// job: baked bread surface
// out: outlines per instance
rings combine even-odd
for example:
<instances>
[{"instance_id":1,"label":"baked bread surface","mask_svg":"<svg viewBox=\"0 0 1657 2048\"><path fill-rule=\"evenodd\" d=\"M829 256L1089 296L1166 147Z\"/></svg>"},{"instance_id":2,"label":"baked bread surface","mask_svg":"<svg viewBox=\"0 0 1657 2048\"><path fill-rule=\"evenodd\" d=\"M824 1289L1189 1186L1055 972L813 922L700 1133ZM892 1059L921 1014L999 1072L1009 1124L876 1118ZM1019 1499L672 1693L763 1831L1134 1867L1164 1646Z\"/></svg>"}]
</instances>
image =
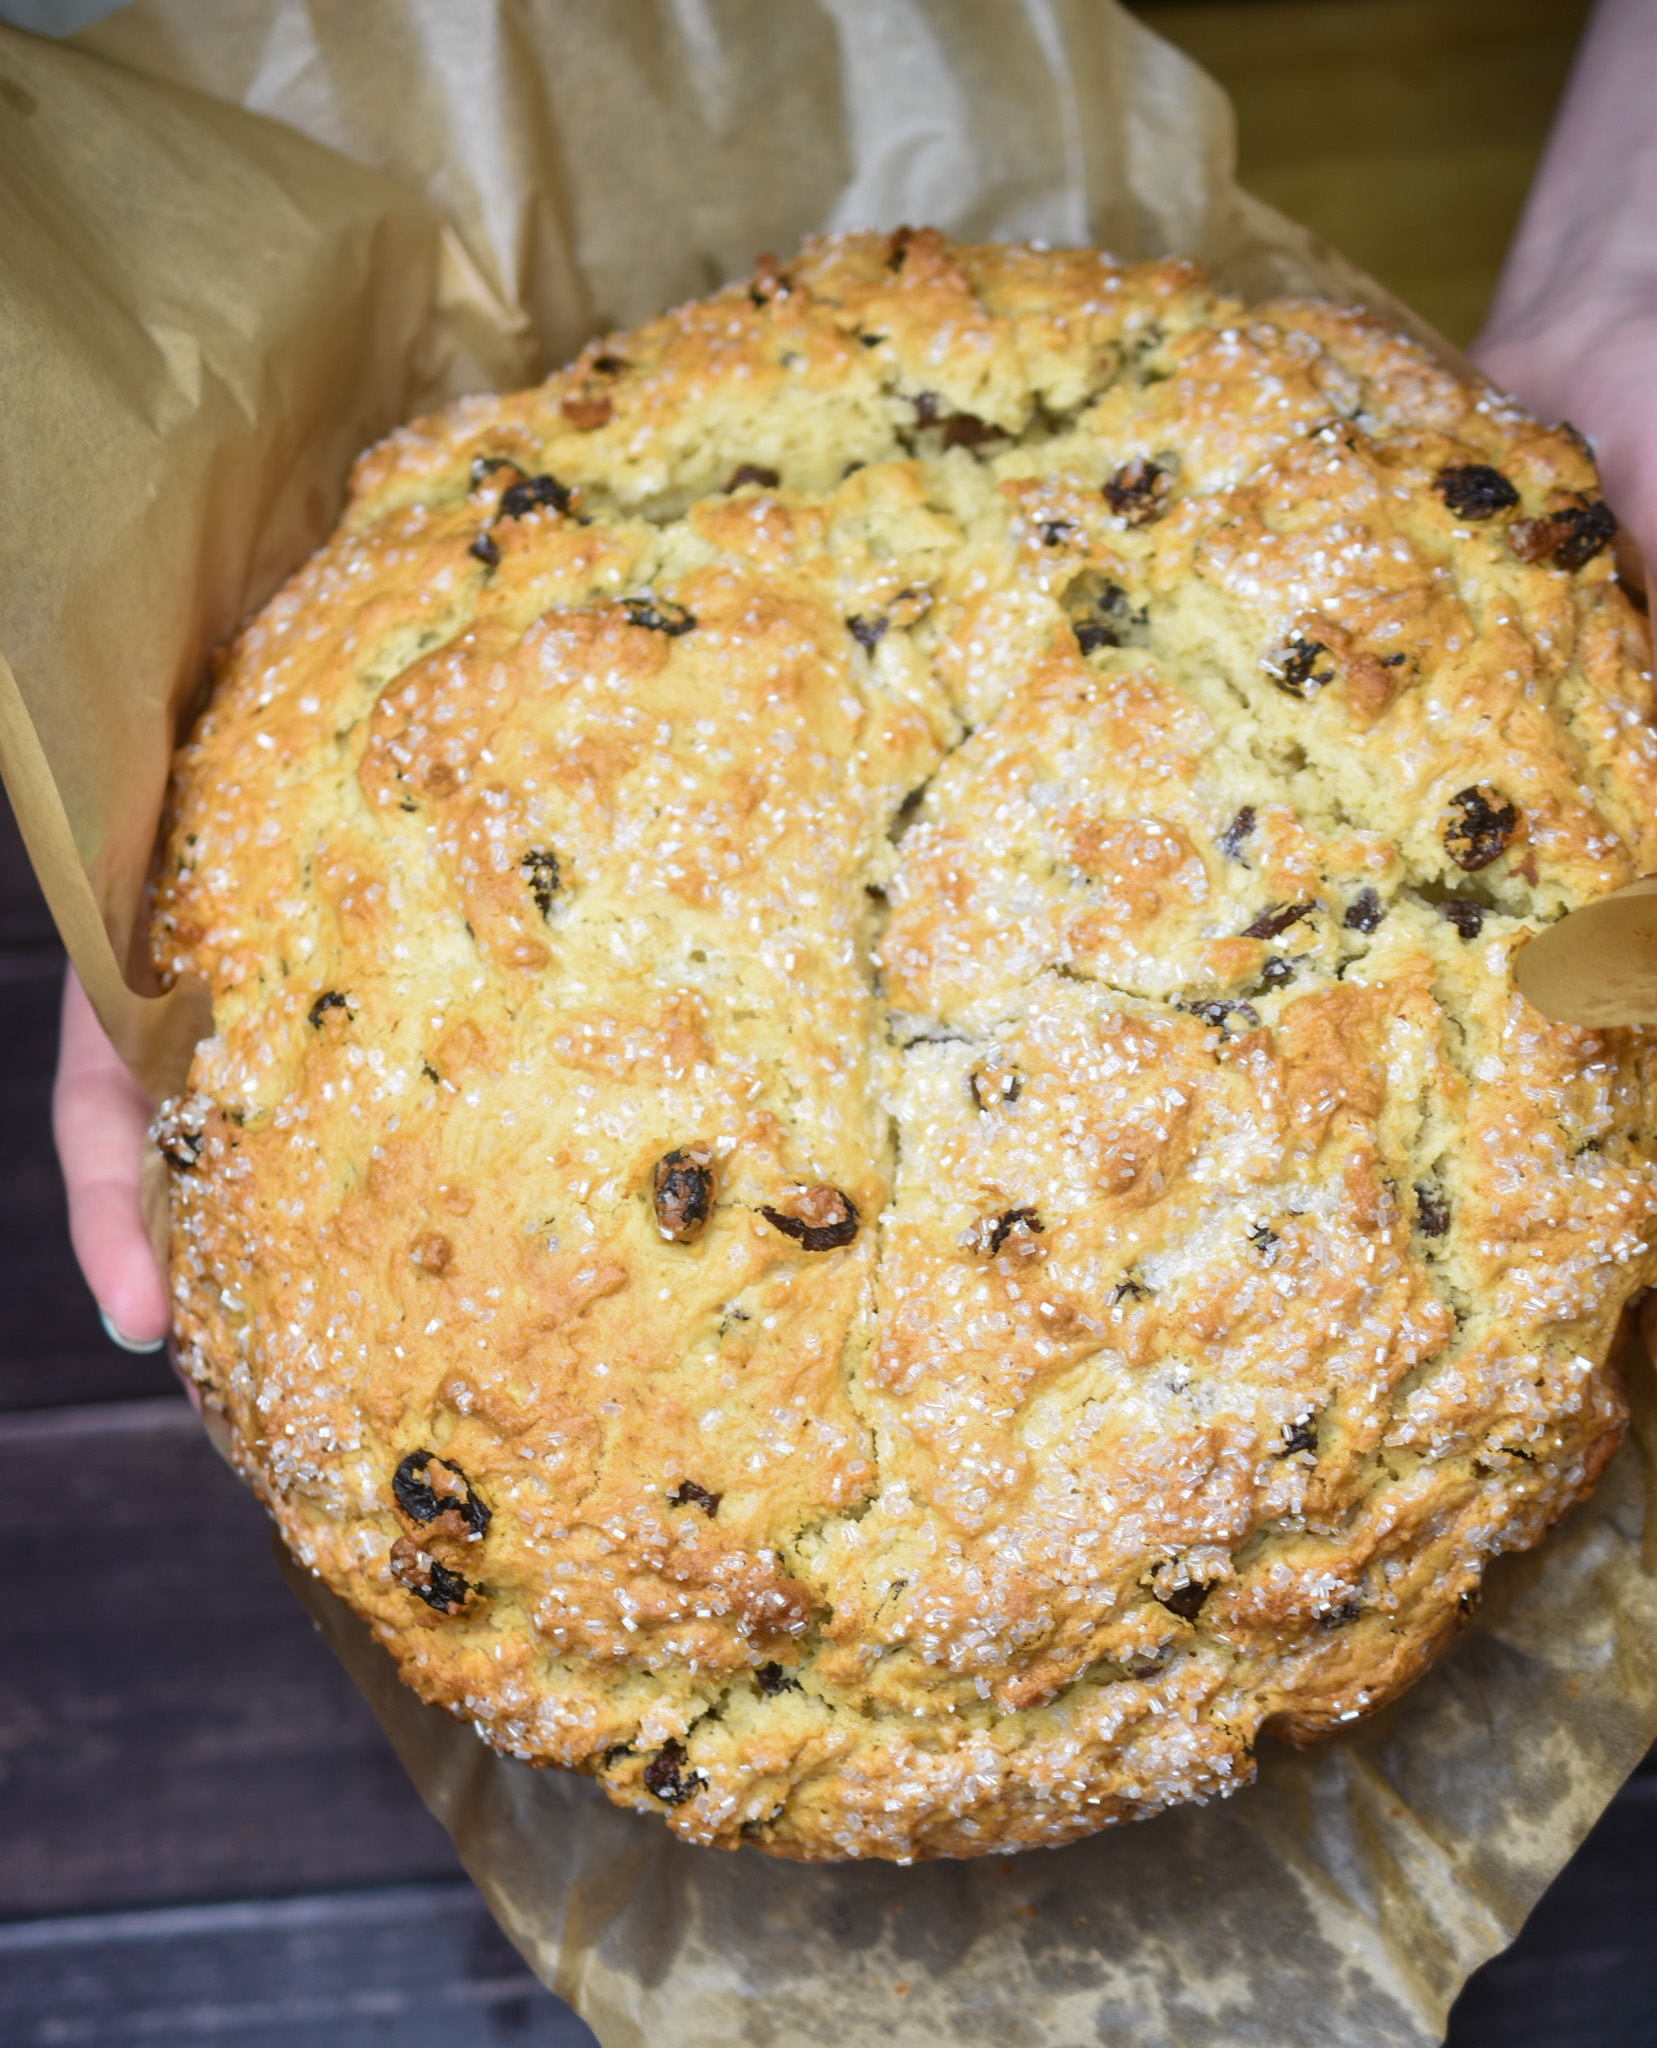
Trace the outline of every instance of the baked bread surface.
<instances>
[{"instance_id":1,"label":"baked bread surface","mask_svg":"<svg viewBox=\"0 0 1657 2048\"><path fill-rule=\"evenodd\" d=\"M953 1856L1048 1842L1245 1784L1261 1729L1309 1741L1392 1700L1450 1640L1496 1553L1530 1545L1592 1485L1624 1426L1612 1330L1651 1268L1654 1154L1648 1037L1551 1025L1513 990L1508 965L1531 929L1657 865L1657 770L1645 631L1617 585L1587 453L1356 312L1316 301L1242 306L1181 261L1150 264L905 233L840 237L587 353L541 388L419 421L362 458L341 530L230 647L176 773L155 930L160 969L211 983L216 1030L157 1129L172 1168L173 1284L182 1353L295 1554L368 1619L413 1686L519 1757L580 1768L691 1840L808 1858Z\"/></svg>"}]
</instances>

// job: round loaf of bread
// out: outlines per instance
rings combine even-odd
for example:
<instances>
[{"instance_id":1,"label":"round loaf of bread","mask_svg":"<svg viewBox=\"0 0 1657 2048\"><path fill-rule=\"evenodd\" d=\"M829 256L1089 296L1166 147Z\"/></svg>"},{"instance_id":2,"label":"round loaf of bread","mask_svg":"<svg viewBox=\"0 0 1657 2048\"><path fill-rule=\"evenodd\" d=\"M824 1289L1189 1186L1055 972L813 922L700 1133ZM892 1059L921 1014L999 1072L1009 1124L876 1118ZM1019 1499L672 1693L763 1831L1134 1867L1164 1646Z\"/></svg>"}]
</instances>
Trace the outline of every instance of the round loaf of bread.
<instances>
[{"instance_id":1,"label":"round loaf of bread","mask_svg":"<svg viewBox=\"0 0 1657 2048\"><path fill-rule=\"evenodd\" d=\"M230 647L176 772L154 930L160 971L210 983L216 1030L156 1128L172 1170L173 1284L182 1353L295 1555L368 1619L410 1684L519 1758L578 1768L690 1840L807 1858L952 1856L1047 1843L1245 1784L1261 1731L1310 1741L1391 1701L1452 1638L1495 1554L1531 1545L1593 1483L1624 1427L1612 1332L1651 1270L1656 1155L1649 1038L1549 1024L1513 988L1512 956L1538 926L1657 865L1657 751L1645 627L1618 586L1588 453L1354 310L1305 299L1244 306L1191 267L900 233L839 237L588 352L535 391L463 402L366 455L339 532Z\"/></svg>"}]
</instances>

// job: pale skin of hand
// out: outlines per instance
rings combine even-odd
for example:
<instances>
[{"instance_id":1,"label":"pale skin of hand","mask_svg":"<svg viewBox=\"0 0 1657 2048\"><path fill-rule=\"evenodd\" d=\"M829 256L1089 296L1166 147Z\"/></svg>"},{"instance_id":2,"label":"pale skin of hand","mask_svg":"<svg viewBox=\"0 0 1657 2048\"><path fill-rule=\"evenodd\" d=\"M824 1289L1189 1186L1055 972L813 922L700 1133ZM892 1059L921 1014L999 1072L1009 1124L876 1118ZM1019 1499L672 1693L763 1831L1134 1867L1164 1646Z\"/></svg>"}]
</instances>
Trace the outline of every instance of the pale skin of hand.
<instances>
[{"instance_id":1,"label":"pale skin of hand","mask_svg":"<svg viewBox=\"0 0 1657 2048\"><path fill-rule=\"evenodd\" d=\"M1598 0L1474 357L1490 377L1546 422L1568 419L1593 442L1610 503L1646 558L1657 564L1657 122L1649 117L1649 81L1657 77L1657 0ZM169 1329L168 1302L139 1211L139 1162L152 1107L112 1050L72 972L66 985L53 1126L69 1197L72 1240L78 1261L108 1324L128 1343L146 1348Z\"/></svg>"},{"instance_id":2,"label":"pale skin of hand","mask_svg":"<svg viewBox=\"0 0 1657 2048\"><path fill-rule=\"evenodd\" d=\"M171 1323L167 1295L143 1222L140 1206L140 1164L154 1107L108 1041L72 968L66 978L53 1102L54 1136L68 1193L70 1234L76 1258L112 1335L129 1348L153 1348L165 1338Z\"/></svg>"},{"instance_id":3,"label":"pale skin of hand","mask_svg":"<svg viewBox=\"0 0 1657 2048\"><path fill-rule=\"evenodd\" d=\"M1489 377L1546 422L1568 419L1593 444L1608 501L1647 562L1657 565L1657 123L1651 119L1650 84L1657 75L1657 0L1598 0L1485 322L1470 352Z\"/></svg>"}]
</instances>

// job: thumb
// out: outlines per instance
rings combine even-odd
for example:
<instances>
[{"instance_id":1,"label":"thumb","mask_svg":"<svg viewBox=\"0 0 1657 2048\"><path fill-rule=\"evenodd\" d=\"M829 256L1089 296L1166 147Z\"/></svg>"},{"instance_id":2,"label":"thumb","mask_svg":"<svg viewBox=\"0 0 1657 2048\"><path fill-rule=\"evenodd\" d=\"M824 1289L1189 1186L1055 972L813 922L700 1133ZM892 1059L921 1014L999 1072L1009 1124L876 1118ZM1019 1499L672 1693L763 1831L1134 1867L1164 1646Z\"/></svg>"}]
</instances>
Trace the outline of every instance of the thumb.
<instances>
[{"instance_id":1,"label":"thumb","mask_svg":"<svg viewBox=\"0 0 1657 2048\"><path fill-rule=\"evenodd\" d=\"M109 1043L72 968L66 978L53 1104L54 1135L68 1198L70 1234L75 1255L112 1338L129 1350L155 1350L164 1341L171 1320L165 1287L144 1225L140 1188L145 1139L153 1107Z\"/></svg>"}]
</instances>

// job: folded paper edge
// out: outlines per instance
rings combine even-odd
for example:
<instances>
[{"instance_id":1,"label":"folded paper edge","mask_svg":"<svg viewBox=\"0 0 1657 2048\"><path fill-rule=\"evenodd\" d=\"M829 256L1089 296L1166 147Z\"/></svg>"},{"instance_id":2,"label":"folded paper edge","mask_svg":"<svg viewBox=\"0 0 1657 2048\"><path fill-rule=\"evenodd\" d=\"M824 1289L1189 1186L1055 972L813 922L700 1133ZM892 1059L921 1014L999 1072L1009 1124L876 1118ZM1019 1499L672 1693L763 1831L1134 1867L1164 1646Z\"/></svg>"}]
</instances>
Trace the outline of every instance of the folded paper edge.
<instances>
[{"instance_id":1,"label":"folded paper edge","mask_svg":"<svg viewBox=\"0 0 1657 2048\"><path fill-rule=\"evenodd\" d=\"M183 1088L196 1044L212 1032L211 1004L206 984L190 977L156 998L140 996L126 983L104 924L47 758L10 665L0 652L0 774L43 895L77 973L107 1037L152 1098L158 1101Z\"/></svg>"}]
</instances>

